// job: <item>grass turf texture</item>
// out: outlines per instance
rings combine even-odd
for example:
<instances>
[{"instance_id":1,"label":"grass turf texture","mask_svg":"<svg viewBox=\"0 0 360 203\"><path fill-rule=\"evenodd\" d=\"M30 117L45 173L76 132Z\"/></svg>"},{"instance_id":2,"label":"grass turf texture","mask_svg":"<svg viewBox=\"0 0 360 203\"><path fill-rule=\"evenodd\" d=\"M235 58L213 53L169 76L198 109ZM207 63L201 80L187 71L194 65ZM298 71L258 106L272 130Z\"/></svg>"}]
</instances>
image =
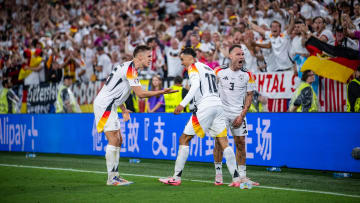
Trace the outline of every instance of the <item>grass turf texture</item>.
<instances>
[{"instance_id":1,"label":"grass turf texture","mask_svg":"<svg viewBox=\"0 0 360 203\"><path fill-rule=\"evenodd\" d=\"M214 166L210 163L187 162L183 174L183 181L181 186L170 186L161 184L156 178L125 175L123 177L136 183L129 186L114 187L105 185L106 175L106 170L104 157L67 155L41 154L34 158L25 159L25 153L16 153L0 152L0 164L21 165L29 166L73 169L93 171L97 173L91 173L33 168L23 168L0 166L0 202L134 202L236 202L240 201L259 202L360 202L360 198L295 191L278 190L257 187L250 190L242 190L238 188L232 188L225 186L216 186L212 184L214 177ZM322 191L354 195L360 195L360 174L353 174L353 178L337 179L333 178L331 172L294 169L284 169L279 173L266 171L264 167L248 166L248 176L254 180L260 182L262 186L268 186L299 189ZM165 177L173 174L174 161L154 160L142 159L140 164L130 164L127 158L120 158L120 173ZM225 182L230 182L230 176L224 164L223 171ZM197 180L210 181L211 183L189 181L188 180Z\"/></svg>"}]
</instances>

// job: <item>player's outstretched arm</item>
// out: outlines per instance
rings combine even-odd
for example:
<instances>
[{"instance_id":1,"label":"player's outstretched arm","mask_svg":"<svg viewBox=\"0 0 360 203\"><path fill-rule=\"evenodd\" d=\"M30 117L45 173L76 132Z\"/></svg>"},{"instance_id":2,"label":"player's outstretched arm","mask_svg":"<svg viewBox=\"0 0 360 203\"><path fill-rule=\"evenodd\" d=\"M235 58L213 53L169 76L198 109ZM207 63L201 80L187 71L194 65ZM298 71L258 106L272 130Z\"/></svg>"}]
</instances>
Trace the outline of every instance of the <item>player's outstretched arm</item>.
<instances>
[{"instance_id":1,"label":"player's outstretched arm","mask_svg":"<svg viewBox=\"0 0 360 203\"><path fill-rule=\"evenodd\" d=\"M119 106L122 111L123 121L125 122L129 120L130 119L130 115L131 111L127 109L126 108L124 104L122 104Z\"/></svg>"},{"instance_id":2,"label":"player's outstretched arm","mask_svg":"<svg viewBox=\"0 0 360 203\"><path fill-rule=\"evenodd\" d=\"M200 79L198 74L192 74L190 77L191 82L191 86L189 91L185 97L181 102L176 108L174 112L174 114L180 114L184 108L192 99L195 95L196 91L200 88Z\"/></svg>"},{"instance_id":3,"label":"player's outstretched arm","mask_svg":"<svg viewBox=\"0 0 360 203\"><path fill-rule=\"evenodd\" d=\"M131 86L132 89L139 98L146 98L154 96L157 96L162 94L166 94L178 92L178 90L174 90L170 88L166 88L162 90L152 91L147 91L143 90L141 86Z\"/></svg>"}]
</instances>

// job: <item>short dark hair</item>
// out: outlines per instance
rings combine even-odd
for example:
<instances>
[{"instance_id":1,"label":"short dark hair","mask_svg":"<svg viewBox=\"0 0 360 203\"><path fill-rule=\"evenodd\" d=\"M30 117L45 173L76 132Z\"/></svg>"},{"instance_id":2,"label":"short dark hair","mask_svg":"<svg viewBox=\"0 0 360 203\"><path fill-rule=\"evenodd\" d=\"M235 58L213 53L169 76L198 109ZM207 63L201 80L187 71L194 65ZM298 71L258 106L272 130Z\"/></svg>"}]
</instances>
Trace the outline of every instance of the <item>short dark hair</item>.
<instances>
[{"instance_id":1,"label":"short dark hair","mask_svg":"<svg viewBox=\"0 0 360 203\"><path fill-rule=\"evenodd\" d=\"M7 86L8 82L8 79L3 79L2 84L3 87Z\"/></svg>"},{"instance_id":2,"label":"short dark hair","mask_svg":"<svg viewBox=\"0 0 360 203\"><path fill-rule=\"evenodd\" d=\"M233 49L238 48L242 49L241 45L239 44L236 44L232 45L229 49L229 53L231 53Z\"/></svg>"},{"instance_id":3,"label":"short dark hair","mask_svg":"<svg viewBox=\"0 0 360 203\"><path fill-rule=\"evenodd\" d=\"M105 49L101 46L99 46L95 49L97 49L97 51L103 51Z\"/></svg>"},{"instance_id":4,"label":"short dark hair","mask_svg":"<svg viewBox=\"0 0 360 203\"><path fill-rule=\"evenodd\" d=\"M343 32L344 30L342 26L341 25L337 25L335 29L336 32Z\"/></svg>"},{"instance_id":5,"label":"short dark hair","mask_svg":"<svg viewBox=\"0 0 360 203\"><path fill-rule=\"evenodd\" d=\"M189 47L185 48L185 49L181 51L180 56L182 54L186 55L190 55L194 57L195 59L196 57L196 52L194 51L195 50Z\"/></svg>"},{"instance_id":6,"label":"short dark hair","mask_svg":"<svg viewBox=\"0 0 360 203\"><path fill-rule=\"evenodd\" d=\"M73 78L73 76L67 75L64 76L64 81L65 79L69 79L72 80Z\"/></svg>"},{"instance_id":7,"label":"short dark hair","mask_svg":"<svg viewBox=\"0 0 360 203\"><path fill-rule=\"evenodd\" d=\"M279 21L275 20L274 19L271 23L270 28L273 23L274 23L278 24L280 28L282 27L281 23Z\"/></svg>"},{"instance_id":8,"label":"short dark hair","mask_svg":"<svg viewBox=\"0 0 360 203\"><path fill-rule=\"evenodd\" d=\"M152 49L148 46L144 45L140 45L138 46L137 46L133 52L133 57L135 57L140 53L145 51L149 51Z\"/></svg>"},{"instance_id":9,"label":"short dark hair","mask_svg":"<svg viewBox=\"0 0 360 203\"><path fill-rule=\"evenodd\" d=\"M295 22L295 24L304 24L304 21L300 19L297 19Z\"/></svg>"},{"instance_id":10,"label":"short dark hair","mask_svg":"<svg viewBox=\"0 0 360 203\"><path fill-rule=\"evenodd\" d=\"M145 44L150 45L148 44L154 41L156 42L156 38L154 37L150 37L147 41L147 43Z\"/></svg>"},{"instance_id":11,"label":"short dark hair","mask_svg":"<svg viewBox=\"0 0 360 203\"><path fill-rule=\"evenodd\" d=\"M34 47L36 47L39 42L38 39L33 39L31 45Z\"/></svg>"},{"instance_id":12,"label":"short dark hair","mask_svg":"<svg viewBox=\"0 0 360 203\"><path fill-rule=\"evenodd\" d=\"M174 83L177 84L181 84L183 80L182 77L178 76L177 75L174 79Z\"/></svg>"},{"instance_id":13,"label":"short dark hair","mask_svg":"<svg viewBox=\"0 0 360 203\"><path fill-rule=\"evenodd\" d=\"M310 77L310 72L312 72L312 70L307 70L303 72L301 80L305 82L307 82L305 81L309 78L307 77Z\"/></svg>"},{"instance_id":14,"label":"short dark hair","mask_svg":"<svg viewBox=\"0 0 360 203\"><path fill-rule=\"evenodd\" d=\"M322 19L323 23L325 24L326 23L325 19L321 16L316 16L313 20L314 23L316 21L314 20L320 19L318 18Z\"/></svg>"}]
</instances>

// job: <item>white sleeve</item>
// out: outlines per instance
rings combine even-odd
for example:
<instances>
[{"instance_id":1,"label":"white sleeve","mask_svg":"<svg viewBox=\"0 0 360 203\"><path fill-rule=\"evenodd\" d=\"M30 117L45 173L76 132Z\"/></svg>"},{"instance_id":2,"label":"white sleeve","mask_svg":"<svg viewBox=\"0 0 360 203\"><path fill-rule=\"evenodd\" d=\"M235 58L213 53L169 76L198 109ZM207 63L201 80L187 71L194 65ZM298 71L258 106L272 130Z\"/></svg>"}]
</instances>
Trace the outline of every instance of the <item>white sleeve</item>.
<instances>
[{"instance_id":1,"label":"white sleeve","mask_svg":"<svg viewBox=\"0 0 360 203\"><path fill-rule=\"evenodd\" d=\"M250 72L248 72L248 76L249 80L248 78L247 88L247 92L251 92L257 90L257 86L254 80L254 77L252 73Z\"/></svg>"},{"instance_id":2,"label":"white sleeve","mask_svg":"<svg viewBox=\"0 0 360 203\"><path fill-rule=\"evenodd\" d=\"M189 78L191 86L189 91L185 97L180 104L181 106L185 107L192 99L195 95L195 94L198 90L200 87L200 77L198 73L192 73L194 74L190 74Z\"/></svg>"},{"instance_id":3,"label":"white sleeve","mask_svg":"<svg viewBox=\"0 0 360 203\"><path fill-rule=\"evenodd\" d=\"M111 73L112 69L112 63L110 58L108 58L108 61L107 59L105 66L106 70L105 74L106 72L106 77Z\"/></svg>"},{"instance_id":4,"label":"white sleeve","mask_svg":"<svg viewBox=\"0 0 360 203\"><path fill-rule=\"evenodd\" d=\"M271 31L266 31L265 34L265 39L269 40L270 38Z\"/></svg>"},{"instance_id":5,"label":"white sleeve","mask_svg":"<svg viewBox=\"0 0 360 203\"><path fill-rule=\"evenodd\" d=\"M126 78L128 81L130 86L141 86L141 84L138 78L138 76L137 71L132 67L130 67L126 70L125 75L126 73Z\"/></svg>"}]
</instances>

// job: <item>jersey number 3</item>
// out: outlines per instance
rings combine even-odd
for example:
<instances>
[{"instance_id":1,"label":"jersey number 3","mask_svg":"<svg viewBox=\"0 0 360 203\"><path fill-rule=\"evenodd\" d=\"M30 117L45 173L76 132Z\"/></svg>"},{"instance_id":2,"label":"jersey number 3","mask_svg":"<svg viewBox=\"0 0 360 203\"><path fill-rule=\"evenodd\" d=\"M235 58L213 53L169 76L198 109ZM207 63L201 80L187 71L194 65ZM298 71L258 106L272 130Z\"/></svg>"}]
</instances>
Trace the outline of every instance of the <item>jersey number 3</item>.
<instances>
[{"instance_id":1,"label":"jersey number 3","mask_svg":"<svg viewBox=\"0 0 360 203\"><path fill-rule=\"evenodd\" d=\"M205 76L208 80L209 88L209 92L212 93L214 92L215 93L219 92L218 91L216 85L216 76L212 74L206 73L205 72Z\"/></svg>"},{"instance_id":2,"label":"jersey number 3","mask_svg":"<svg viewBox=\"0 0 360 203\"><path fill-rule=\"evenodd\" d=\"M230 82L231 88L230 86L229 90L234 90L234 83Z\"/></svg>"}]
</instances>

